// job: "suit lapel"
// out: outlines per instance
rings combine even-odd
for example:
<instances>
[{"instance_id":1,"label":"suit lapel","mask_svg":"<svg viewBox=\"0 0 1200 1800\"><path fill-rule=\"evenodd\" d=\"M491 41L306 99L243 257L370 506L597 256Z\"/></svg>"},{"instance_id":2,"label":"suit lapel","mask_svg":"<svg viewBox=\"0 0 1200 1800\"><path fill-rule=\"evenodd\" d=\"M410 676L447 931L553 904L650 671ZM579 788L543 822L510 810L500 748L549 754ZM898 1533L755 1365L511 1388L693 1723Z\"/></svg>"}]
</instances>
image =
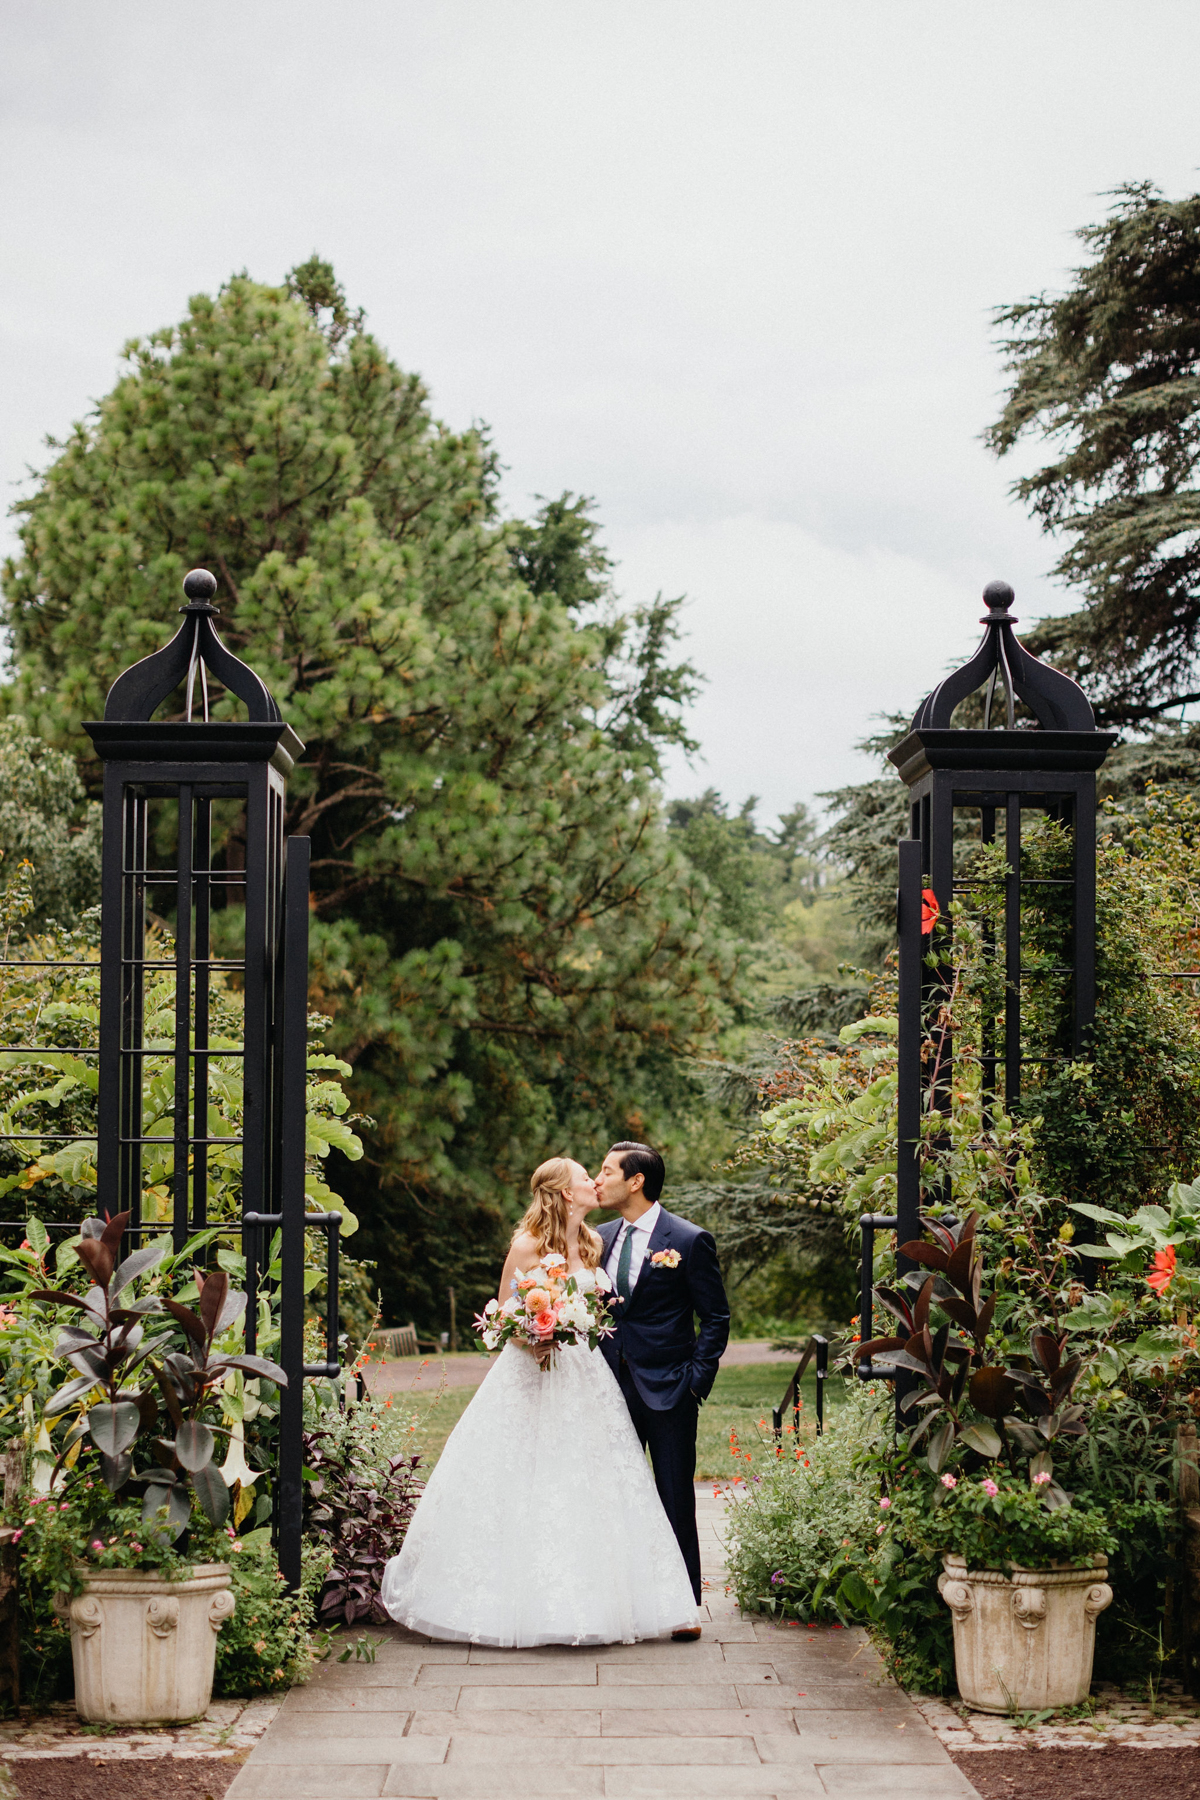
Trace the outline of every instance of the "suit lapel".
<instances>
[{"instance_id":1,"label":"suit lapel","mask_svg":"<svg viewBox=\"0 0 1200 1800\"><path fill-rule=\"evenodd\" d=\"M635 1285L629 1301L628 1311L632 1312L643 1289L647 1274L652 1265L651 1260L653 1254L670 1246L672 1217L660 1208L659 1217L650 1236Z\"/></svg>"}]
</instances>

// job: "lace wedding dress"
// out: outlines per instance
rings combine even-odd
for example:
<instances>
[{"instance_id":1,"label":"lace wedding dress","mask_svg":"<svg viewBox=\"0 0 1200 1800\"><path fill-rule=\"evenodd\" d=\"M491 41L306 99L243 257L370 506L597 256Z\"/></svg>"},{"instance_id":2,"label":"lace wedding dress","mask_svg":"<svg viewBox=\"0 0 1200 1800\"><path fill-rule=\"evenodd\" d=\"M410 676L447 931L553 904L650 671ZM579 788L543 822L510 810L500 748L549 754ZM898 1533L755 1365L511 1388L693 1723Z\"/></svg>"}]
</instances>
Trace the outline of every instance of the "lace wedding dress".
<instances>
[{"instance_id":1,"label":"lace wedding dress","mask_svg":"<svg viewBox=\"0 0 1200 1800\"><path fill-rule=\"evenodd\" d=\"M502 1647L633 1642L695 1624L698 1616L685 1567L617 1383L600 1352L577 1346L558 1350L553 1367L543 1373L532 1356L511 1344L503 1350L445 1445L409 1526L401 1552L385 1565L382 1604L399 1624L435 1638Z\"/></svg>"}]
</instances>

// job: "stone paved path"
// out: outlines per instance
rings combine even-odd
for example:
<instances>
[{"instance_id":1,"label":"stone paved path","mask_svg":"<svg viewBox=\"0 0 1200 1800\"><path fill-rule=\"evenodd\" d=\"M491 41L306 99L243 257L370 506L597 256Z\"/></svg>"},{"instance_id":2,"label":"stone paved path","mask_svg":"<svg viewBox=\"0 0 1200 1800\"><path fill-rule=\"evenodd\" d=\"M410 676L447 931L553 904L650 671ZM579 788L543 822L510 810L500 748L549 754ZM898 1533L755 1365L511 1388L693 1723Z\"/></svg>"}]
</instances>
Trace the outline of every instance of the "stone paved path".
<instances>
[{"instance_id":1,"label":"stone paved path","mask_svg":"<svg viewBox=\"0 0 1200 1800\"><path fill-rule=\"evenodd\" d=\"M708 1487L698 1492L709 1618L701 1642L509 1651L441 1645L397 1629L388 1634L373 1664L327 1662L307 1685L293 1690L229 1791L227 1800L525 1800L533 1793L547 1799L735 1796L954 1796L974 1800L975 1792L907 1697L888 1682L864 1635L856 1631L778 1629L740 1616L722 1589L721 1502Z\"/></svg>"}]
</instances>

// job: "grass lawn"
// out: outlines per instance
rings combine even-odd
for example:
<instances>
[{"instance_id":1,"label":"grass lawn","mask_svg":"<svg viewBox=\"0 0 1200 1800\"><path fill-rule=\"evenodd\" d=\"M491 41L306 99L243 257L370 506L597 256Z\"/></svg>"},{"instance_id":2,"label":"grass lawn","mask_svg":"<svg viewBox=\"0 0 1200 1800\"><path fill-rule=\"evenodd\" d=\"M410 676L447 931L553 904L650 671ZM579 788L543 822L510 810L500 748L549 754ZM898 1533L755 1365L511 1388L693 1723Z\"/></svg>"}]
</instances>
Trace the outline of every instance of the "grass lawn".
<instances>
[{"instance_id":1,"label":"grass lawn","mask_svg":"<svg viewBox=\"0 0 1200 1800\"><path fill-rule=\"evenodd\" d=\"M719 1370L711 1394L700 1411L697 1446L697 1477L714 1478L746 1477L760 1471L768 1460L774 1460L771 1410L784 1396L794 1363L739 1364ZM816 1376L811 1366L801 1386L803 1432L815 1433ZM839 1376L826 1380L826 1411L839 1402L843 1382ZM730 1431L735 1431L741 1450L750 1452L753 1459L748 1465L742 1456L734 1457L730 1449Z\"/></svg>"},{"instance_id":2,"label":"grass lawn","mask_svg":"<svg viewBox=\"0 0 1200 1800\"><path fill-rule=\"evenodd\" d=\"M428 1474L436 1464L451 1432L474 1395L475 1388L448 1388L431 1400L417 1402L422 1415L416 1436L416 1442L421 1454L424 1473Z\"/></svg>"},{"instance_id":3,"label":"grass lawn","mask_svg":"<svg viewBox=\"0 0 1200 1800\"><path fill-rule=\"evenodd\" d=\"M697 1477L726 1478L755 1473L771 1455L770 1410L782 1397L791 1372L787 1363L742 1364L719 1371L712 1393L699 1414ZM423 1416L418 1435L426 1471L433 1468L450 1433L473 1396L473 1388L451 1388L420 1404ZM815 1429L815 1379L811 1370L802 1385L802 1423L808 1431ZM729 1445L730 1430L735 1430L740 1444L755 1460L750 1464L732 1456ZM840 1397L841 1377L827 1381L826 1407L836 1406ZM760 1418L766 1421L765 1429L758 1428Z\"/></svg>"}]
</instances>

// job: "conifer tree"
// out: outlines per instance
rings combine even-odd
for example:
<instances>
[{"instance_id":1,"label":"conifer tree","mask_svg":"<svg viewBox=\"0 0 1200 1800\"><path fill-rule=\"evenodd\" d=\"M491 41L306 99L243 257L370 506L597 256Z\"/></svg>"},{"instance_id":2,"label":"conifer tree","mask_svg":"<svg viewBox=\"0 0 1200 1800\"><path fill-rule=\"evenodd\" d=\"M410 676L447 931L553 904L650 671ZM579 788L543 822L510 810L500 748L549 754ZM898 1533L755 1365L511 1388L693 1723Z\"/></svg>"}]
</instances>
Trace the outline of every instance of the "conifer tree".
<instances>
[{"instance_id":1,"label":"conifer tree","mask_svg":"<svg viewBox=\"0 0 1200 1800\"><path fill-rule=\"evenodd\" d=\"M440 1323L449 1281L463 1303L491 1291L502 1228L537 1161L562 1150L586 1159L652 1116L675 1060L705 1046L731 965L705 883L671 845L655 811L663 744L684 739L678 709L694 686L690 669L670 662L676 603L659 599L633 616L618 613L589 504L567 495L522 525L500 519L494 454L483 431L452 432L432 418L420 379L398 368L348 305L330 267L315 257L278 289L237 276L216 296L196 295L181 322L125 347L125 371L92 416L77 424L19 509L20 550L4 570L5 615L16 669L6 699L55 746L73 749L93 790L98 776L81 723L99 716L112 678L174 630L183 572L199 564L217 574L221 634L263 677L308 749L290 782L289 831L312 837L315 928L314 1004L335 1019L329 1044L354 1064L353 1099L372 1120L364 1161L339 1177L363 1228L355 1252L378 1258L390 1317Z\"/></svg>"},{"instance_id":2,"label":"conifer tree","mask_svg":"<svg viewBox=\"0 0 1200 1800\"><path fill-rule=\"evenodd\" d=\"M1033 437L1050 447L1049 459L1012 486L1043 526L1067 539L1054 571L1083 594L1083 609L1021 633L1029 648L1052 657L1083 683L1106 724L1145 724L1181 703L1200 700L1200 490L1200 194L1169 202L1148 182L1121 187L1107 219L1078 232L1090 255L1064 294L1033 297L998 312L1011 381L1007 403L985 439L1000 456Z\"/></svg>"}]
</instances>

